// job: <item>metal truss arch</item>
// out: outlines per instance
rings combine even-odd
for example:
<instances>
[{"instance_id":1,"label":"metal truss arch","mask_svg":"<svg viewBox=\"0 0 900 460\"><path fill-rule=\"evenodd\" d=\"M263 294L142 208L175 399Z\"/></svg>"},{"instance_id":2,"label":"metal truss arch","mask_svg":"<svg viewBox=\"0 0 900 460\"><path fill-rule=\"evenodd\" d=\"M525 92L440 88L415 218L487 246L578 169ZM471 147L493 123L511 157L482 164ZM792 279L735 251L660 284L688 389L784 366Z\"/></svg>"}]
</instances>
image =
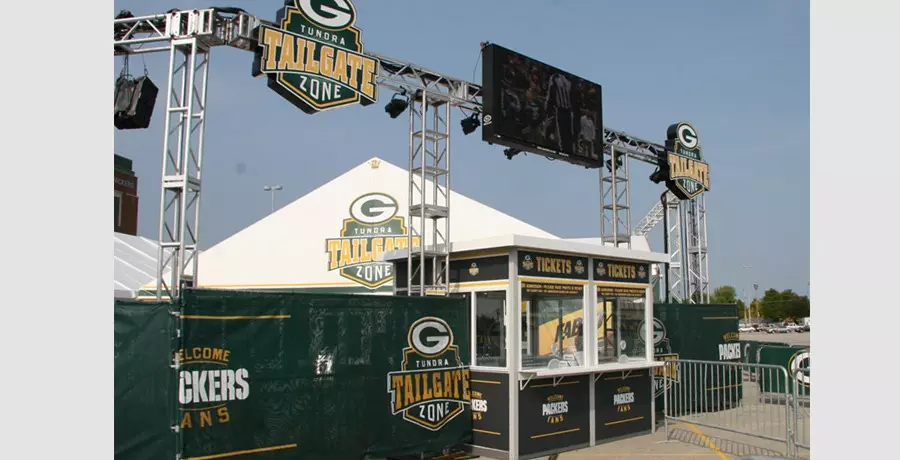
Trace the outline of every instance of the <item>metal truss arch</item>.
<instances>
[{"instance_id":1,"label":"metal truss arch","mask_svg":"<svg viewBox=\"0 0 900 460\"><path fill-rule=\"evenodd\" d=\"M161 184L159 235L161 244L158 271L157 299L175 299L186 280L198 278L200 178L203 152L203 135L206 117L206 85L211 48L225 46L250 51L257 47L256 30L261 24L276 25L238 8L213 7L199 10L171 10L165 13L140 16L121 15L114 19L113 47L115 56L168 51L171 63L185 59L188 64L170 66L165 138L163 152L163 172ZM370 52L365 52L380 63L376 81L379 87L415 95L409 111L419 110L422 129L410 128L410 189L415 179L424 188L424 180L436 180L437 189L446 191L447 201L438 205L434 194L426 195L424 191L415 191L417 201L410 200L410 231L424 237L430 228L432 238L423 241L419 256L435 255L429 262L444 259L449 248L449 159L450 121L453 107L466 116L482 111L482 87L474 83L444 75L417 65ZM644 235L659 221L664 211L655 209L632 230L630 220L629 159L654 165L665 152L663 145L638 138L621 131L604 128L605 154L611 159L614 152L622 155L621 169L611 171L605 179L601 170L601 238L618 244L630 241L631 234ZM698 268L692 286L708 294L709 274L706 241L706 199L701 195L697 206L680 221L682 233L690 236L689 251ZM418 282L420 294L426 285L446 292L446 263L428 283ZM429 139L428 131L441 132L442 140ZM445 217L433 217L440 207L446 207ZM427 227L425 222L438 221L437 227ZM434 228L446 228L438 236ZM178 95L178 103L171 100L173 94ZM608 184L606 195L602 184ZM419 215L413 224L413 214Z\"/></svg>"}]
</instances>

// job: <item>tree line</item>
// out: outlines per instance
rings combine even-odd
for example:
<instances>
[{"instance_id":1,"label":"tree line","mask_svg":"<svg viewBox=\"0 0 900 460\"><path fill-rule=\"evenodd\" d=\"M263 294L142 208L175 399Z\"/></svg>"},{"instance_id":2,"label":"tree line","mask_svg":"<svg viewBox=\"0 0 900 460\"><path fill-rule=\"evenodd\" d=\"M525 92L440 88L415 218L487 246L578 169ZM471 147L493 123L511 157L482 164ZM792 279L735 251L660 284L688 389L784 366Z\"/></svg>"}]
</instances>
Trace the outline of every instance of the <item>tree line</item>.
<instances>
[{"instance_id":1,"label":"tree line","mask_svg":"<svg viewBox=\"0 0 900 460\"><path fill-rule=\"evenodd\" d=\"M750 318L779 322L790 319L797 321L801 318L810 316L810 301L808 296L802 296L789 289L781 291L770 288L764 292L762 299L753 299L749 307ZM736 304L740 319L747 318L747 306L743 300L737 298L735 287L728 285L717 287L710 295L710 304ZM695 295L694 303L706 303L699 301L699 296ZM679 303L676 299L672 299L672 303Z\"/></svg>"},{"instance_id":2,"label":"tree line","mask_svg":"<svg viewBox=\"0 0 900 460\"><path fill-rule=\"evenodd\" d=\"M762 299L753 299L749 307L750 317L779 322L790 319L797 321L801 318L810 316L810 300L808 296L802 296L789 289L781 291L771 288L764 291ZM716 287L710 296L710 304L737 304L740 319L747 317L747 307L742 299L737 299L735 287L728 285Z\"/></svg>"}]
</instances>

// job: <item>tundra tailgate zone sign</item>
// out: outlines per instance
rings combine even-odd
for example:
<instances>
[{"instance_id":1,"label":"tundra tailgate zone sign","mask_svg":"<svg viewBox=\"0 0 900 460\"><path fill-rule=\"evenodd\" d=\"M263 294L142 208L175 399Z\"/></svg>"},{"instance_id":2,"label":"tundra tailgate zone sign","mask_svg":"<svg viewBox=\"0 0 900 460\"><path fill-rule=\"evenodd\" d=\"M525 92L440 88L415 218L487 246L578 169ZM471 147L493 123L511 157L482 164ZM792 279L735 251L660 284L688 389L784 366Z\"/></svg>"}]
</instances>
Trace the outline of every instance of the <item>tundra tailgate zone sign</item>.
<instances>
[{"instance_id":1,"label":"tundra tailgate zone sign","mask_svg":"<svg viewBox=\"0 0 900 460\"><path fill-rule=\"evenodd\" d=\"M267 75L269 87L306 113L313 114L326 110L354 104L368 105L377 101L377 75L379 63L376 59L364 54L361 31L355 27L356 9L350 0L285 0L285 6L277 14L278 28L263 24L258 29L258 47L255 54L252 76Z\"/></svg>"},{"instance_id":2,"label":"tundra tailgate zone sign","mask_svg":"<svg viewBox=\"0 0 900 460\"><path fill-rule=\"evenodd\" d=\"M470 370L460 360L458 347L454 343L454 337L449 324L441 318L429 316L416 320L410 327L408 334L408 347L403 349L400 370L387 374L387 391L391 396L391 415L402 415L403 419L430 431L438 431L450 421L464 412L465 406L471 403L470 378ZM478 408L486 410L486 405Z\"/></svg>"},{"instance_id":3,"label":"tundra tailgate zone sign","mask_svg":"<svg viewBox=\"0 0 900 460\"><path fill-rule=\"evenodd\" d=\"M664 161L668 169L667 188L680 199L689 200L708 190L710 186L709 175L709 166L703 159L701 152L700 144L696 129L690 123L681 122L669 126L667 130L667 139L665 143L667 156Z\"/></svg>"}]
</instances>

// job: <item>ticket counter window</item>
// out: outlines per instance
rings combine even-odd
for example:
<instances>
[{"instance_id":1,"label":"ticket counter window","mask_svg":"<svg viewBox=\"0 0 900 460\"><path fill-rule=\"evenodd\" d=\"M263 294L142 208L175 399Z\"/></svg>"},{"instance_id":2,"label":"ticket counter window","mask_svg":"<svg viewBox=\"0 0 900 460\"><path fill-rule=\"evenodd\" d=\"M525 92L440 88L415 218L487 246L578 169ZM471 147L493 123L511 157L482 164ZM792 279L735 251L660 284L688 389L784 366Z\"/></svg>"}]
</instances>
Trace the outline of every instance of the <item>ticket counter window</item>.
<instances>
[{"instance_id":1,"label":"ticket counter window","mask_svg":"<svg viewBox=\"0 0 900 460\"><path fill-rule=\"evenodd\" d=\"M475 319L476 325L475 364L479 366L496 367L506 367L506 332L504 324L506 297L506 291L497 291L495 292L479 292L475 294Z\"/></svg>"},{"instance_id":2,"label":"ticket counter window","mask_svg":"<svg viewBox=\"0 0 900 460\"><path fill-rule=\"evenodd\" d=\"M598 329L597 341L598 351L598 364L618 362L628 359L645 359L645 345L642 336L641 325L644 321L645 297L610 297L606 298L598 297L599 303L597 307Z\"/></svg>"},{"instance_id":3,"label":"ticket counter window","mask_svg":"<svg viewBox=\"0 0 900 460\"><path fill-rule=\"evenodd\" d=\"M522 342L522 365L523 369L576 367L585 365L583 331L584 310L583 289L579 286L573 286L564 293L546 293L555 289L543 289L544 292L534 292L541 290L523 286L522 295L521 332Z\"/></svg>"}]
</instances>

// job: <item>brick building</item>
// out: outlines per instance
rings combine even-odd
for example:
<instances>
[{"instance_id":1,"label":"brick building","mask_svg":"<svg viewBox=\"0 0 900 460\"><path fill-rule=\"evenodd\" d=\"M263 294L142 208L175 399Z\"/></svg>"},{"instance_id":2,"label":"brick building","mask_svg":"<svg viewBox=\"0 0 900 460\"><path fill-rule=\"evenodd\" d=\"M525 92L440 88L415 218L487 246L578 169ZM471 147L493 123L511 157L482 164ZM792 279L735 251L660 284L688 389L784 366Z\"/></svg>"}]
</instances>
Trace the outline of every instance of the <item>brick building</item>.
<instances>
[{"instance_id":1,"label":"brick building","mask_svg":"<svg viewBox=\"0 0 900 460\"><path fill-rule=\"evenodd\" d=\"M137 234L138 214L138 205L137 178L132 168L132 161L119 155L114 155L114 215L115 219L114 232L135 235Z\"/></svg>"}]
</instances>

